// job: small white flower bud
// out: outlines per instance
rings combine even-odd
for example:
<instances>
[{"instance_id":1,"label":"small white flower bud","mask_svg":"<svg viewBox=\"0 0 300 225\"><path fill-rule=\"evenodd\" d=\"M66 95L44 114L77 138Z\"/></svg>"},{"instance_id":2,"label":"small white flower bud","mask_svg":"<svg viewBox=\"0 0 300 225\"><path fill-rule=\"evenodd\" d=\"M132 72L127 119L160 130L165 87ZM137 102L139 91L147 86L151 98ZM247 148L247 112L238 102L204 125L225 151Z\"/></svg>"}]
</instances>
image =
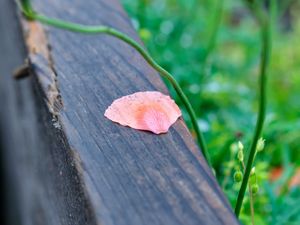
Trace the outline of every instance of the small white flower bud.
<instances>
[{"instance_id":1,"label":"small white flower bud","mask_svg":"<svg viewBox=\"0 0 300 225\"><path fill-rule=\"evenodd\" d=\"M265 145L265 140L262 138L261 137L258 141L256 149L257 152L259 152L263 150Z\"/></svg>"},{"instance_id":2,"label":"small white flower bud","mask_svg":"<svg viewBox=\"0 0 300 225\"><path fill-rule=\"evenodd\" d=\"M250 175L251 176L255 174L255 168L254 166L251 170Z\"/></svg>"},{"instance_id":3,"label":"small white flower bud","mask_svg":"<svg viewBox=\"0 0 300 225\"><path fill-rule=\"evenodd\" d=\"M239 150L243 150L244 148L243 143L242 145L242 141L241 143L239 140L238 145Z\"/></svg>"},{"instance_id":4,"label":"small white flower bud","mask_svg":"<svg viewBox=\"0 0 300 225\"><path fill-rule=\"evenodd\" d=\"M242 150L239 150L238 153L237 157L240 162L243 162L244 158L244 155Z\"/></svg>"}]
</instances>

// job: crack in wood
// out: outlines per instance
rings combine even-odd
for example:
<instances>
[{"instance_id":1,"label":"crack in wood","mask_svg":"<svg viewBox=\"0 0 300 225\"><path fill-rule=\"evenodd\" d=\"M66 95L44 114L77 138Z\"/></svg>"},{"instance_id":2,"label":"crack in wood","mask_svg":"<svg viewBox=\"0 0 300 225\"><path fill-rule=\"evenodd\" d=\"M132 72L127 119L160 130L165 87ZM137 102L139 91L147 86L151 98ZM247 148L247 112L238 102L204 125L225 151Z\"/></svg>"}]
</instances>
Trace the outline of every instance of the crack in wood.
<instances>
[{"instance_id":1,"label":"crack in wood","mask_svg":"<svg viewBox=\"0 0 300 225\"><path fill-rule=\"evenodd\" d=\"M42 26L42 25L37 22L33 21L28 21L22 18L22 27L24 31L30 65L32 68L38 79L39 84L40 84L45 95L47 105L49 110L54 117L58 117L58 112L63 108L63 104L58 86L57 75L55 69L53 60L51 54L51 47L48 41L46 32Z\"/></svg>"}]
</instances>

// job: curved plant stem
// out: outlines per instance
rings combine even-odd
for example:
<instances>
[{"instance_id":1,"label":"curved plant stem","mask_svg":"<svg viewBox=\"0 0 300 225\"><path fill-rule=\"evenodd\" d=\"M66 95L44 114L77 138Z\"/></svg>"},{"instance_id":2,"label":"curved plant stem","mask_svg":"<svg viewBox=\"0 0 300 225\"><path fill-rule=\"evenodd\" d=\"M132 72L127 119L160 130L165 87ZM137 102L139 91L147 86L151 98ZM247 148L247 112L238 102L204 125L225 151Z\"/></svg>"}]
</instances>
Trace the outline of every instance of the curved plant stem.
<instances>
[{"instance_id":1,"label":"curved plant stem","mask_svg":"<svg viewBox=\"0 0 300 225\"><path fill-rule=\"evenodd\" d=\"M248 181L248 189L250 200L250 205L251 219L252 225L255 225L254 218L254 197L251 189L251 185ZM245 168L246 170L245 165L243 160L241 163L242 165L243 173L245 173ZM256 152L257 154L257 151ZM255 156L254 157L255 159Z\"/></svg>"},{"instance_id":2,"label":"curved plant stem","mask_svg":"<svg viewBox=\"0 0 300 225\"><path fill-rule=\"evenodd\" d=\"M253 9L256 15L261 26L261 32L262 50L260 71L259 84L259 109L256 126L253 138L251 145L246 167L241 187L238 196L235 208L235 213L237 217L239 216L245 193L250 175L251 170L252 166L255 156L257 143L261 135L265 117L266 105L266 94L267 74L267 70L271 49L271 29L270 25L269 16L266 16L262 10L259 5L253 5Z\"/></svg>"},{"instance_id":3,"label":"curved plant stem","mask_svg":"<svg viewBox=\"0 0 300 225\"><path fill-rule=\"evenodd\" d=\"M30 14L32 13L31 0L21 0L20 6L21 6L22 11L26 14ZM17 3L19 3L18 1Z\"/></svg>"},{"instance_id":4,"label":"curved plant stem","mask_svg":"<svg viewBox=\"0 0 300 225\"><path fill-rule=\"evenodd\" d=\"M104 33L115 37L125 42L137 50L150 65L171 83L176 92L180 98L186 109L189 114L191 121L197 137L198 142L204 156L208 164L211 168L211 165L206 145L202 134L197 122L196 115L188 99L173 76L164 69L154 61L152 57L145 51L141 45L140 45L134 40L125 34L118 31L110 27L104 26L91 26L83 25L75 23L68 22L58 19L52 18L39 14L35 12L30 8L21 7L21 9L27 18L32 20L36 20L48 25L58 28L75 32L90 34L95 34ZM20 3L29 2L29 0L25 0Z\"/></svg>"}]
</instances>

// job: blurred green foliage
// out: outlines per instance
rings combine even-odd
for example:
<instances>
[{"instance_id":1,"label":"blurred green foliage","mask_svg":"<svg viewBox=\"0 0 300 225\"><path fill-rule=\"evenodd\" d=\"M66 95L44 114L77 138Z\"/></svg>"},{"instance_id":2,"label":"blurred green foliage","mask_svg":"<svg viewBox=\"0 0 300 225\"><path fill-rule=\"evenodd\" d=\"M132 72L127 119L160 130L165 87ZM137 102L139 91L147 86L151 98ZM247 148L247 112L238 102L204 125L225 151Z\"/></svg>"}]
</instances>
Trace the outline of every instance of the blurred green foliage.
<instances>
[{"instance_id":1,"label":"blurred green foliage","mask_svg":"<svg viewBox=\"0 0 300 225\"><path fill-rule=\"evenodd\" d=\"M199 124L205 136L218 180L222 184L225 179L229 180L224 190L230 202L234 206L239 186L233 180L234 170L230 170L228 179L228 165L237 158L232 157L229 149L232 143L241 140L244 144L247 151L253 134L257 112L257 79L260 60L260 46L259 27L247 9L243 1L227 0L222 4L222 0L122 0L124 6L131 18L132 22L149 51L157 62L174 75L193 105L199 119ZM269 71L267 113L263 136L266 140L266 149L257 156L256 168L259 178L260 190L255 199L255 218L256 224L300 224L300 192L299 187L288 188L288 184L300 163L300 59L300 2L296 0L277 1L277 13L274 18L273 31L273 49ZM249 200L246 199L241 219L246 224L250 224ZM283 172L279 179L274 182L270 181L272 168L280 168ZM184 118L188 117L183 110ZM175 92L171 94L176 98Z\"/></svg>"}]
</instances>

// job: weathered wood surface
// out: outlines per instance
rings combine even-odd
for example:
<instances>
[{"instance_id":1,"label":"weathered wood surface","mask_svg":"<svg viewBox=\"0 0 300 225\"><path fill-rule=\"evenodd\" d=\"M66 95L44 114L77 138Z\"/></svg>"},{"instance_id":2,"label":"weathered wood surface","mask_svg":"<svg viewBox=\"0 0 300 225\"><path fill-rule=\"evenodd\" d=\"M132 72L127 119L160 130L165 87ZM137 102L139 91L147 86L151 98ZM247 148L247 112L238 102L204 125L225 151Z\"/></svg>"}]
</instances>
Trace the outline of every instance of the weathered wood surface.
<instances>
[{"instance_id":1,"label":"weathered wood surface","mask_svg":"<svg viewBox=\"0 0 300 225\"><path fill-rule=\"evenodd\" d=\"M5 180L1 186L4 190L4 200L1 218L7 220L0 224L14 225L34 225L39 224L43 225L76 224L96 224L95 218L83 193L78 173L74 166L76 160L72 157L67 143L62 132L53 127L52 117L42 98L41 92L34 76L18 81L14 80L12 74L17 67L23 64L27 54L25 49L23 36L17 16L14 1L8 0L0 0L0 7L0 121L0 139L1 167Z\"/></svg>"},{"instance_id":2,"label":"weathered wood surface","mask_svg":"<svg viewBox=\"0 0 300 225\"><path fill-rule=\"evenodd\" d=\"M138 91L157 90L168 93L165 86L159 76L142 58L135 50L115 38L105 35L82 35L43 26L34 22L28 23L23 20L22 25L32 66L33 76L18 82L12 81L11 74L12 68L21 63L24 53L19 27L15 24L5 36L10 45L8 51L17 55L12 64L7 66L10 59L4 58L0 68L5 76L0 88L5 108L1 110L1 131L5 159L9 164L14 163L16 176L11 179L11 183L19 193L15 200L22 202L19 206L20 217L24 224L101 224L106 225L179 224L238 224L226 200L182 120L177 121L167 134L159 135L138 131L112 123L103 116L105 110L115 98ZM137 36L121 6L117 0L92 0L88 1L72 0L36 0L32 3L37 10L50 16L84 24L96 25L103 24L116 28L138 40ZM1 1L1 33L7 31L7 24L16 23L15 6L9 0ZM19 158L24 157L24 162L18 163ZM12 119L18 124L9 124Z\"/></svg>"}]
</instances>

